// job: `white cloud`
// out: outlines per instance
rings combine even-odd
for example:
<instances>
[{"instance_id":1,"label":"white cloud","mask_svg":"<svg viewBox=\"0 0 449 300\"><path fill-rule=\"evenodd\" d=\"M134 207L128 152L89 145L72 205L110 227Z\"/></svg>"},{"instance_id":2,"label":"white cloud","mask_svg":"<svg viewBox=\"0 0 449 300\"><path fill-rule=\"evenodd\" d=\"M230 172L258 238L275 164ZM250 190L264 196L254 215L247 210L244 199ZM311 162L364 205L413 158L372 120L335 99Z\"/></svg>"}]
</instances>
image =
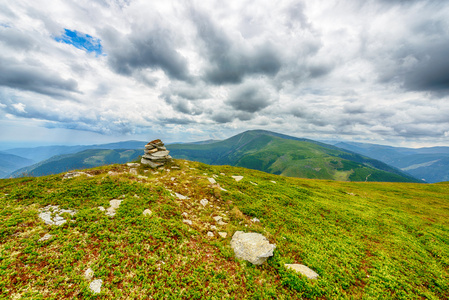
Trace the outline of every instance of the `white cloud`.
<instances>
[{"instance_id":1,"label":"white cloud","mask_svg":"<svg viewBox=\"0 0 449 300\"><path fill-rule=\"evenodd\" d=\"M431 1L392 2L376 0L364 2L354 0L336 1L191 1L74 1L55 1L50 5L43 5L45 1L25 1L0 4L0 23L9 25L0 27L0 61L9 71L0 73L0 112L35 121L37 126L94 132L110 135L128 134L130 138L148 132L170 132L176 136L184 132L187 140L205 136L222 137L247 129L260 128L314 138L324 138L338 135L354 138L369 136L378 140L401 139L415 143L446 140L448 131L449 91L447 52L449 6ZM64 33L64 29L81 32L101 41L104 55L96 55L54 39Z\"/></svg>"}]
</instances>

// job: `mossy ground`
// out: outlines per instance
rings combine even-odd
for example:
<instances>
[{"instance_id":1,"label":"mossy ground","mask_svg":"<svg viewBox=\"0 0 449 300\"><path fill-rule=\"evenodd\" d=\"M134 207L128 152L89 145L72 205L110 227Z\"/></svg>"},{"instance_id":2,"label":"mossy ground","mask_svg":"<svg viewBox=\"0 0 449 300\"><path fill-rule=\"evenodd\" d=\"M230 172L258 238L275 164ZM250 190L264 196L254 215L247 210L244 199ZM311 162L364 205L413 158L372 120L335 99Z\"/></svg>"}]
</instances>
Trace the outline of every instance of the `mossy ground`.
<instances>
[{"instance_id":1,"label":"mossy ground","mask_svg":"<svg viewBox=\"0 0 449 300\"><path fill-rule=\"evenodd\" d=\"M226 166L213 166L175 159L175 167L154 171L140 167L137 175L130 175L127 165L114 165L87 170L93 177L82 176L64 180L62 174L44 177L0 180L0 297L15 299L149 299L180 299L294 299L307 298L332 299L449 299L449 184L373 183L356 183L288 178L246 169ZM235 259L229 243L233 233L238 230L260 232L277 245L274 256L260 267ZM77 210L76 216L64 215L68 222L61 226L48 226L38 218L39 209L49 204ZM312 281L284 269L284 263L299 263L307 265L321 275L318 280ZM94 272L94 279L103 279L102 293L94 295L89 288L89 281L84 278L84 271L90 267ZM107 217L97 206L108 207L111 199L124 199L114 218ZM210 225L228 233L227 238L220 238ZM218 225L212 217L222 215L226 225ZM206 180L213 175L224 191ZM181 201L173 196L172 191L190 197ZM48 232L53 237L46 241L37 241ZM141 214L147 207L153 212L149 217ZM243 175L243 180L236 182L231 175ZM205 208L199 203L204 197L209 203ZM206 237L207 231L214 231L215 238ZM190 219L193 225L183 224L183 219ZM260 219L260 223L250 221L254 217Z\"/></svg>"}]
</instances>

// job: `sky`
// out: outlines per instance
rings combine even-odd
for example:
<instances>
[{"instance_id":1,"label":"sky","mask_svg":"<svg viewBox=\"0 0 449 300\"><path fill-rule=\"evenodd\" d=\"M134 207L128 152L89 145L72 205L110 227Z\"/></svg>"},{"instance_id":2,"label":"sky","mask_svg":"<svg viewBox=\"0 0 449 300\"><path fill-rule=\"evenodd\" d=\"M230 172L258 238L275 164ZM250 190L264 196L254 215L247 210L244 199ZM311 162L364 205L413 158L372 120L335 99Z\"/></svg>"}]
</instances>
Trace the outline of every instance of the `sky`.
<instances>
[{"instance_id":1,"label":"sky","mask_svg":"<svg viewBox=\"0 0 449 300\"><path fill-rule=\"evenodd\" d=\"M320 140L328 139L376 143L397 146L417 147L442 145L449 146L449 2L428 0L387 0L223 1L67 0L63 1L23 0L14 1L0 0L0 142L36 144L93 144L124 140L150 140L161 137L165 142L182 142L226 138L246 130L261 129Z\"/></svg>"}]
</instances>

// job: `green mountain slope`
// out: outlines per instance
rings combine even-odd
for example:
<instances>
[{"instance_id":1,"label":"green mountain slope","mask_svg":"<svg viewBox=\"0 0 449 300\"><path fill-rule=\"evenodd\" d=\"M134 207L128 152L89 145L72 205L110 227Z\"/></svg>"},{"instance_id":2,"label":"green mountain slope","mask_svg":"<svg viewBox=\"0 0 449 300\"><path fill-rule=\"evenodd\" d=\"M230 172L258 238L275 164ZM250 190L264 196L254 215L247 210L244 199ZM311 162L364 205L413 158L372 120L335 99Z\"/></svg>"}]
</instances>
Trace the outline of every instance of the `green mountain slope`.
<instances>
[{"instance_id":1,"label":"green mountain slope","mask_svg":"<svg viewBox=\"0 0 449 300\"><path fill-rule=\"evenodd\" d=\"M216 165L229 165L245 167L270 173L293 177L327 179L350 181L378 181L401 182L420 182L417 179L383 163L333 146L306 139L301 139L262 130L254 130L245 132L223 141L207 144L173 144L167 146L173 157L193 160Z\"/></svg>"},{"instance_id":2,"label":"green mountain slope","mask_svg":"<svg viewBox=\"0 0 449 300\"><path fill-rule=\"evenodd\" d=\"M0 178L4 178L6 177L12 172L16 170L25 166L30 165L34 163L35 162L31 160L26 158L15 155L2 152L0 152Z\"/></svg>"},{"instance_id":3,"label":"green mountain slope","mask_svg":"<svg viewBox=\"0 0 449 300\"><path fill-rule=\"evenodd\" d=\"M400 169L417 178L422 179L428 182L433 183L444 181L449 181L449 147L411 148L395 147L364 143L342 142L335 145L336 146L364 155L374 158Z\"/></svg>"},{"instance_id":4,"label":"green mountain slope","mask_svg":"<svg viewBox=\"0 0 449 300\"><path fill-rule=\"evenodd\" d=\"M43 177L0 179L0 298L11 299L449 299L449 184L380 183L348 182L291 178L232 166L211 166L200 163L174 160L175 168L169 166L156 172L140 167L137 175L132 175L127 165L114 165L86 170L92 177L83 176L64 180L62 174ZM276 245L274 256L259 267L237 259L229 243L235 231L259 232ZM59 226L46 225L39 217L41 210L49 205L57 205L61 208L77 210L73 216L68 213L61 214L67 222ZM310 280L285 268L286 263L304 264L320 274L317 280ZM122 199L114 217L108 217L98 206L108 208L112 199ZM93 280L102 280L101 293L94 296L89 287ZM91 278L84 276L89 268L94 272ZM145 209L151 209L152 215L142 215ZM244 176L238 183L233 175ZM213 177L220 186L209 183ZM209 200L206 205L200 204L203 199ZM224 239L218 232L228 233ZM215 219L221 215L223 224Z\"/></svg>"},{"instance_id":5,"label":"green mountain slope","mask_svg":"<svg viewBox=\"0 0 449 300\"><path fill-rule=\"evenodd\" d=\"M132 161L138 158L143 152L143 150L122 150L91 149L76 153L56 156L33 165L17 170L9 175L12 177L18 177L27 175L40 176L60 173L76 169L83 169L115 163L123 163Z\"/></svg>"}]
</instances>

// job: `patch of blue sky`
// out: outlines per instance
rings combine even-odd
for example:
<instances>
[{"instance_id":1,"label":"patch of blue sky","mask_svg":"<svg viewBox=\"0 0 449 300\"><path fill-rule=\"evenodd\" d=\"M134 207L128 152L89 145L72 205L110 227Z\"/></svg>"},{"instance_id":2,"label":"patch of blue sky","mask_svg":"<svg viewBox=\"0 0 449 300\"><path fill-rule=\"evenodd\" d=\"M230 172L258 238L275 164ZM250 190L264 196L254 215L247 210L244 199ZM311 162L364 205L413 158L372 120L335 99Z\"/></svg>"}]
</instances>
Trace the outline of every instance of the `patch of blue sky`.
<instances>
[{"instance_id":1,"label":"patch of blue sky","mask_svg":"<svg viewBox=\"0 0 449 300\"><path fill-rule=\"evenodd\" d=\"M93 52L97 55L102 55L103 53L102 49L101 40L84 33L79 32L75 30L64 29L64 34L60 36L53 38L58 42L66 43L67 44L72 45L77 48L86 51L90 53Z\"/></svg>"},{"instance_id":2,"label":"patch of blue sky","mask_svg":"<svg viewBox=\"0 0 449 300\"><path fill-rule=\"evenodd\" d=\"M9 28L10 28L12 27L8 24L4 23L0 23L0 27Z\"/></svg>"}]
</instances>

